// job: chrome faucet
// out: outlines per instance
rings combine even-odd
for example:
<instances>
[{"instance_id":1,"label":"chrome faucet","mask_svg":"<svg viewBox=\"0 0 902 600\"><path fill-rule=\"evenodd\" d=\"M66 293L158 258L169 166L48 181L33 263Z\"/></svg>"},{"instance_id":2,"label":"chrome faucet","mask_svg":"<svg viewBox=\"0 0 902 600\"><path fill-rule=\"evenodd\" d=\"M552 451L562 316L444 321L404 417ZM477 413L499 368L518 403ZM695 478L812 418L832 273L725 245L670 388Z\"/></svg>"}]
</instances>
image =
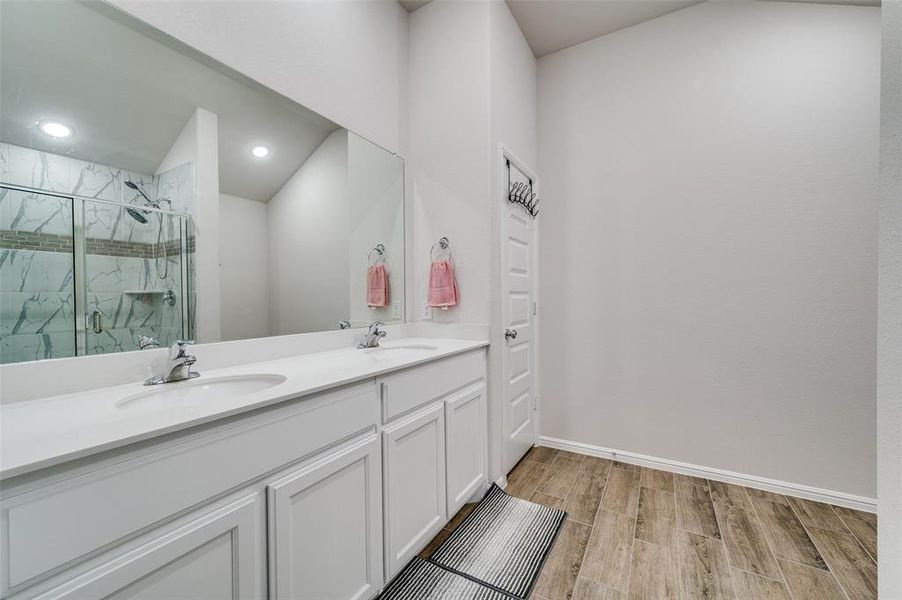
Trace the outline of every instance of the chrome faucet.
<instances>
[{"instance_id":1,"label":"chrome faucet","mask_svg":"<svg viewBox=\"0 0 902 600\"><path fill-rule=\"evenodd\" d=\"M162 374L151 377L144 382L145 386L155 385L186 380L197 377L201 374L190 369L196 363L196 357L186 351L188 346L195 343L193 340L177 340L169 347L169 355L165 369Z\"/></svg>"},{"instance_id":2,"label":"chrome faucet","mask_svg":"<svg viewBox=\"0 0 902 600\"><path fill-rule=\"evenodd\" d=\"M387 335L387 331L378 329L385 324L381 321L374 321L369 327L363 339L357 347L358 349L375 348L379 346L379 341Z\"/></svg>"}]
</instances>

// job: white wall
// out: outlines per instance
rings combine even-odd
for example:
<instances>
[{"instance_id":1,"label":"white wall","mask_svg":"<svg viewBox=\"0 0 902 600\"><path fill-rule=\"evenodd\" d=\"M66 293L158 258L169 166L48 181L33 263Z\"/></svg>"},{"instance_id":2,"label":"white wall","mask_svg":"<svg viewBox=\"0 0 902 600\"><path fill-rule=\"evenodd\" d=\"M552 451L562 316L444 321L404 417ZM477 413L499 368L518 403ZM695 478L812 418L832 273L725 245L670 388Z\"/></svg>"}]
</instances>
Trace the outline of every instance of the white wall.
<instances>
[{"instance_id":1,"label":"white wall","mask_svg":"<svg viewBox=\"0 0 902 600\"><path fill-rule=\"evenodd\" d=\"M347 180L348 152L348 132L342 129L331 133L269 202L268 211L271 306L270 332L273 336L336 329L338 320L349 319L348 245L349 211Z\"/></svg>"},{"instance_id":2,"label":"white wall","mask_svg":"<svg viewBox=\"0 0 902 600\"><path fill-rule=\"evenodd\" d=\"M221 329L222 341L264 337L270 335L269 321L270 317L268 204L226 194L220 194L220 244L221 278L220 299L222 324Z\"/></svg>"},{"instance_id":3,"label":"white wall","mask_svg":"<svg viewBox=\"0 0 902 600\"><path fill-rule=\"evenodd\" d=\"M466 2L435 0L411 13L409 33L410 57L409 65L410 113L406 162L409 268L406 281L411 290L408 317L422 321L430 261L429 249L443 235L451 240L461 297L461 305L448 311L432 310L432 320L438 324L496 324L500 303L494 298L499 266L498 259L497 212L504 201L497 192L501 142L528 163L535 164L536 146L535 112L536 62L504 1ZM501 476L501 414L499 382L500 357L490 350L489 455L490 476L494 479Z\"/></svg>"},{"instance_id":4,"label":"white wall","mask_svg":"<svg viewBox=\"0 0 902 600\"><path fill-rule=\"evenodd\" d=\"M885 0L882 7L883 21L881 149L880 286L878 358L879 530L879 582L881 599L902 598L902 571L898 568L902 561L902 480L899 475L902 462L902 335L902 1Z\"/></svg>"},{"instance_id":5,"label":"white wall","mask_svg":"<svg viewBox=\"0 0 902 600\"><path fill-rule=\"evenodd\" d=\"M489 6L488 2L456 2L452 0L435 0L410 14L409 45L409 82L410 86L407 169L409 176L407 189L408 215L414 232L410 246L412 273L408 280L413 289L413 316L419 320L426 297L431 247L442 235L450 238L461 297L460 305L447 311L435 310L432 315L436 322L481 324L489 323L490 269L486 259L491 243L490 171Z\"/></svg>"},{"instance_id":6,"label":"white wall","mask_svg":"<svg viewBox=\"0 0 902 600\"><path fill-rule=\"evenodd\" d=\"M406 115L407 14L397 2L356 0L337 2L200 2L193 0L111 0L116 6L313 110L393 151L399 152Z\"/></svg>"},{"instance_id":7,"label":"white wall","mask_svg":"<svg viewBox=\"0 0 902 600\"><path fill-rule=\"evenodd\" d=\"M194 218L196 241L195 265L196 279L194 292L196 296L195 315L197 340L204 342L217 342L221 340L219 229L220 217L218 135L218 115L201 108L197 108L157 168L157 175L186 162L195 162L195 186L194 205L187 208Z\"/></svg>"},{"instance_id":8,"label":"white wall","mask_svg":"<svg viewBox=\"0 0 902 600\"><path fill-rule=\"evenodd\" d=\"M537 165L537 62L506 3L502 1L494 1L489 3L491 84L490 91L491 125L490 166L492 180L489 204L492 217L491 222L489 262L491 294L490 340L503 341L501 282L502 276L500 257L501 247L499 223L506 205L507 173L501 162L501 146L534 171ZM504 393L502 373L502 361L506 344L491 344L488 352L489 370L489 431L493 434L490 449L490 472L495 479L504 474L503 442L504 438L503 409Z\"/></svg>"},{"instance_id":9,"label":"white wall","mask_svg":"<svg viewBox=\"0 0 902 600\"><path fill-rule=\"evenodd\" d=\"M789 3L703 3L540 59L539 63L539 160L544 208L541 218L542 362L540 366L543 435L869 497L876 496L875 383L877 168L879 96L880 12L877 8Z\"/></svg>"}]
</instances>

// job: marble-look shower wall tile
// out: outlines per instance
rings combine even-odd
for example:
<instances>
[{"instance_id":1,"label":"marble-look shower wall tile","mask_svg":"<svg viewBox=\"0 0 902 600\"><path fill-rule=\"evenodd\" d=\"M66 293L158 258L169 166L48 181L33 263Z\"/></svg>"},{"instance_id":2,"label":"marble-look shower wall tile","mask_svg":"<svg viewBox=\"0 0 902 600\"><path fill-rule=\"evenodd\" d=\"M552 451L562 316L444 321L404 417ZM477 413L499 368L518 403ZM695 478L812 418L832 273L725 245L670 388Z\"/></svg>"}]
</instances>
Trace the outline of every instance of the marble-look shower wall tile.
<instances>
[{"instance_id":1,"label":"marble-look shower wall tile","mask_svg":"<svg viewBox=\"0 0 902 600\"><path fill-rule=\"evenodd\" d=\"M0 193L0 229L54 234L71 236L73 232L72 201L69 199L15 190L3 189Z\"/></svg>"},{"instance_id":2,"label":"marble-look shower wall tile","mask_svg":"<svg viewBox=\"0 0 902 600\"><path fill-rule=\"evenodd\" d=\"M170 345L175 341L187 337L182 334L181 325L177 328L162 327L159 331L156 337L160 342L161 346L165 347Z\"/></svg>"},{"instance_id":3,"label":"marble-look shower wall tile","mask_svg":"<svg viewBox=\"0 0 902 600\"><path fill-rule=\"evenodd\" d=\"M174 337L170 339L168 330L162 337L160 328L150 327L131 327L127 328L106 329L98 335L89 330L86 336L86 348L87 354L97 354L132 351L138 350L138 339L142 336L147 336L157 338L162 346L166 346L179 337Z\"/></svg>"},{"instance_id":4,"label":"marble-look shower wall tile","mask_svg":"<svg viewBox=\"0 0 902 600\"><path fill-rule=\"evenodd\" d=\"M145 205L146 201L139 191L130 188L124 185L125 181L130 181L134 183L150 198L154 200L158 197L157 182L157 177L129 171L122 171L123 189L123 203L130 205Z\"/></svg>"},{"instance_id":5,"label":"marble-look shower wall tile","mask_svg":"<svg viewBox=\"0 0 902 600\"><path fill-rule=\"evenodd\" d=\"M158 197L168 199L172 204L172 210L192 214L196 214L195 199L196 195L195 174L195 167L193 162L187 162L166 171L157 176L157 183Z\"/></svg>"},{"instance_id":6,"label":"marble-look shower wall tile","mask_svg":"<svg viewBox=\"0 0 902 600\"><path fill-rule=\"evenodd\" d=\"M9 163L9 144L4 142L0 142L0 181L10 182Z\"/></svg>"},{"instance_id":7,"label":"marble-look shower wall tile","mask_svg":"<svg viewBox=\"0 0 902 600\"><path fill-rule=\"evenodd\" d=\"M74 332L74 315L75 305L73 293L32 292L28 293L15 292L11 293L0 292L0 335L5 336L11 335Z\"/></svg>"},{"instance_id":8,"label":"marble-look shower wall tile","mask_svg":"<svg viewBox=\"0 0 902 600\"><path fill-rule=\"evenodd\" d=\"M117 167L76 159L71 157L37 150L12 144L5 143L0 146L0 181L55 192L69 193L80 196L141 206L145 201L138 191L125 187L124 182L128 179L138 184L151 199L156 197L156 178L152 175L126 171Z\"/></svg>"},{"instance_id":9,"label":"marble-look shower wall tile","mask_svg":"<svg viewBox=\"0 0 902 600\"><path fill-rule=\"evenodd\" d=\"M75 356L75 336L73 332L67 333L53 333L13 335L0 337L0 363L5 364L9 363Z\"/></svg>"},{"instance_id":10,"label":"marble-look shower wall tile","mask_svg":"<svg viewBox=\"0 0 902 600\"><path fill-rule=\"evenodd\" d=\"M117 202L121 202L123 197L123 186L122 171L116 168L99 164L73 159L70 168L73 180L73 185L71 192L76 195L91 198L95 198Z\"/></svg>"},{"instance_id":11,"label":"marble-look shower wall tile","mask_svg":"<svg viewBox=\"0 0 902 600\"><path fill-rule=\"evenodd\" d=\"M99 293L106 292L119 293L129 290L152 290L159 289L156 279L156 273L154 265L154 259L150 259L97 255L87 255L86 260L86 289L88 293Z\"/></svg>"},{"instance_id":12,"label":"marble-look shower wall tile","mask_svg":"<svg viewBox=\"0 0 902 600\"><path fill-rule=\"evenodd\" d=\"M67 253L26 250L0 249L0 292L71 292L73 288L74 263L72 254Z\"/></svg>"},{"instance_id":13,"label":"marble-look shower wall tile","mask_svg":"<svg viewBox=\"0 0 902 600\"><path fill-rule=\"evenodd\" d=\"M9 183L50 191L71 193L74 183L72 176L72 158L60 155L38 151L9 143Z\"/></svg>"},{"instance_id":14,"label":"marble-look shower wall tile","mask_svg":"<svg viewBox=\"0 0 902 600\"><path fill-rule=\"evenodd\" d=\"M148 222L143 224L137 220L123 207L97 203L86 202L84 209L85 236L89 238L147 243L155 243L158 230L158 215L140 213Z\"/></svg>"},{"instance_id":15,"label":"marble-look shower wall tile","mask_svg":"<svg viewBox=\"0 0 902 600\"><path fill-rule=\"evenodd\" d=\"M160 325L161 313L157 302L153 297L141 296L133 294L97 293L89 293L87 304L88 314L98 309L104 316L104 327L112 329L136 327L155 327Z\"/></svg>"}]
</instances>

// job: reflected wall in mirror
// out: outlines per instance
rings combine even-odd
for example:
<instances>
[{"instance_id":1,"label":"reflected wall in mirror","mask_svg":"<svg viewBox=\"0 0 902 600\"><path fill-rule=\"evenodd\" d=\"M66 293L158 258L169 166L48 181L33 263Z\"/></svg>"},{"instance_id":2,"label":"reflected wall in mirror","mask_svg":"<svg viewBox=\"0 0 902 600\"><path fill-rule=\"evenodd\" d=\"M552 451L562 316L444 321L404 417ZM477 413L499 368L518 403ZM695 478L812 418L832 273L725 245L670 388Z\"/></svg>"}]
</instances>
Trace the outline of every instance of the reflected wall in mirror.
<instances>
[{"instance_id":1,"label":"reflected wall in mirror","mask_svg":"<svg viewBox=\"0 0 902 600\"><path fill-rule=\"evenodd\" d=\"M164 346L181 337L208 342L339 329L343 321L357 328L375 320L400 322L404 314L403 163L402 159L102 2L6 0L0 4L0 253L0 363L136 350L155 341Z\"/></svg>"}]
</instances>

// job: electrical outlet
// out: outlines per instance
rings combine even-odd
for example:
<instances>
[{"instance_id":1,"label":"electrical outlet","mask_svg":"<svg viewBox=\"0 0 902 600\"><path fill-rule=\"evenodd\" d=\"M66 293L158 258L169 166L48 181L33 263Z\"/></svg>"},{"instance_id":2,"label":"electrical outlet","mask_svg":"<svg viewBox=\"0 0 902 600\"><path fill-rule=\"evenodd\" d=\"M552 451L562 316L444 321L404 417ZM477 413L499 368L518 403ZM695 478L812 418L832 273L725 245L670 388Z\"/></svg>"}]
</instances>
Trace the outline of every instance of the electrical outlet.
<instances>
[{"instance_id":1,"label":"electrical outlet","mask_svg":"<svg viewBox=\"0 0 902 600\"><path fill-rule=\"evenodd\" d=\"M401 314L401 304L400 300L394 300L392 303L392 319L400 319L402 315Z\"/></svg>"},{"instance_id":2,"label":"electrical outlet","mask_svg":"<svg viewBox=\"0 0 902 600\"><path fill-rule=\"evenodd\" d=\"M432 320L432 308L428 306L428 304L424 302L422 316L422 320Z\"/></svg>"}]
</instances>

